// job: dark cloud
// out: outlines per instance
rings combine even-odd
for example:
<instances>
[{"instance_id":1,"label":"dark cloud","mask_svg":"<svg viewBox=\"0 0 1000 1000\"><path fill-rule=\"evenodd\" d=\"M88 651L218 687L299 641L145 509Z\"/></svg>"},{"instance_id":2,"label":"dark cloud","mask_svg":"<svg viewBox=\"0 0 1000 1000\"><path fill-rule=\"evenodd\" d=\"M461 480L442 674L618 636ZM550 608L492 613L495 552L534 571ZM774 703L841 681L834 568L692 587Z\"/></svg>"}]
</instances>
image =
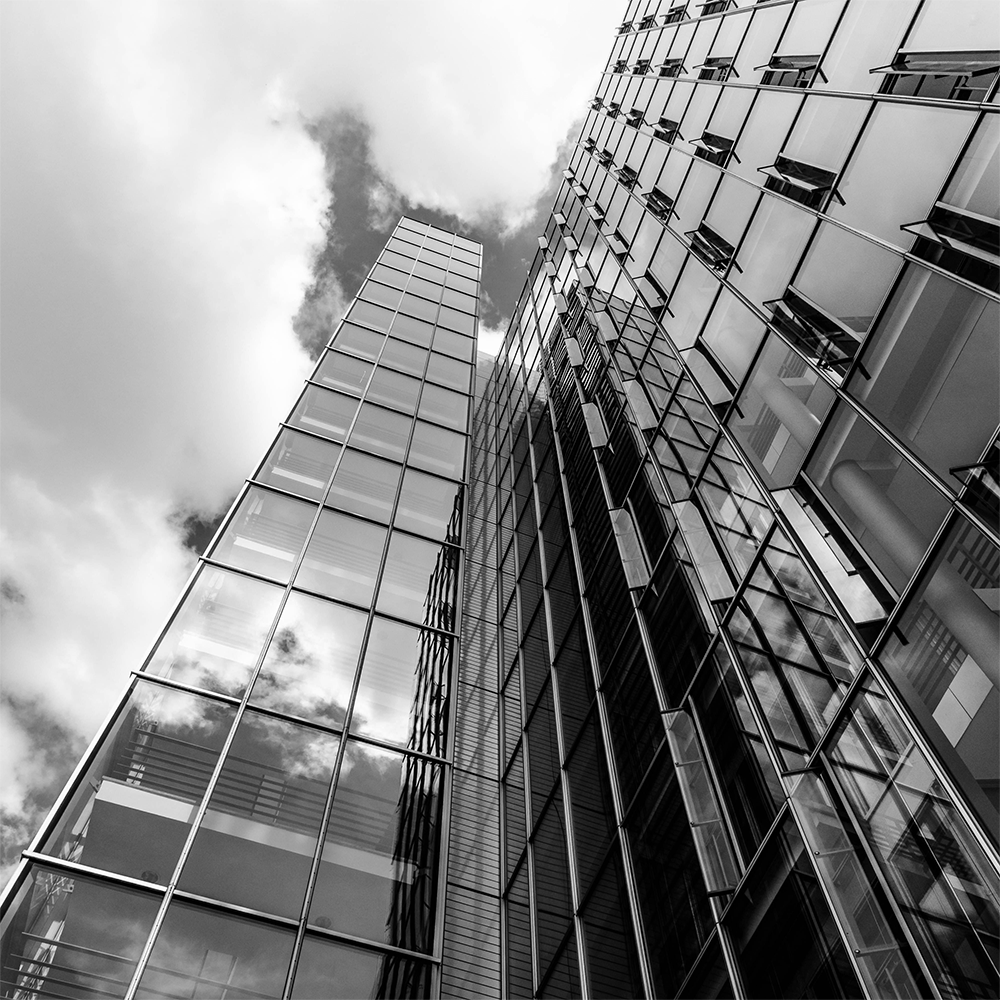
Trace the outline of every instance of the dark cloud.
<instances>
[{"instance_id":1,"label":"dark cloud","mask_svg":"<svg viewBox=\"0 0 1000 1000\"><path fill-rule=\"evenodd\" d=\"M216 510L207 512L199 511L177 510L170 515L169 522L181 532L183 545L192 553L199 556L204 553L209 543L214 536L235 498L234 494Z\"/></svg>"},{"instance_id":2,"label":"dark cloud","mask_svg":"<svg viewBox=\"0 0 1000 1000\"><path fill-rule=\"evenodd\" d=\"M5 611L17 606L23 606L26 602L26 595L14 579L9 576L4 576L0 581L0 611Z\"/></svg>"}]
</instances>

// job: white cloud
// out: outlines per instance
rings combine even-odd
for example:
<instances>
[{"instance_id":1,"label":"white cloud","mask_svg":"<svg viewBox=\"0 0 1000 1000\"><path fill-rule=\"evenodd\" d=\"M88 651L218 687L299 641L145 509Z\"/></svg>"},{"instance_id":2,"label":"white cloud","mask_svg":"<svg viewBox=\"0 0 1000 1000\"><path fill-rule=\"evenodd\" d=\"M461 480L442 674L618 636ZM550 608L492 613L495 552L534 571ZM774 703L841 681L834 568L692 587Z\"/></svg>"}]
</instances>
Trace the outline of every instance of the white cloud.
<instances>
[{"instance_id":1,"label":"white cloud","mask_svg":"<svg viewBox=\"0 0 1000 1000\"><path fill-rule=\"evenodd\" d=\"M512 226L522 219L545 181L557 144L591 92L618 11L605 2L528 4L264 2L219 0L210 4L49 2L0 5L4 267L2 272L4 570L27 598L4 629L4 693L34 700L88 738L155 636L191 565L169 516L178 508L208 510L219 505L254 467L310 367L292 331L329 206L325 159L303 123L336 108L353 107L370 123L377 169L406 198L471 219L493 213ZM5 803L22 798L33 781L27 742L14 732L7 744ZM321 324L342 309L342 290L324 288Z\"/></svg>"}]
</instances>

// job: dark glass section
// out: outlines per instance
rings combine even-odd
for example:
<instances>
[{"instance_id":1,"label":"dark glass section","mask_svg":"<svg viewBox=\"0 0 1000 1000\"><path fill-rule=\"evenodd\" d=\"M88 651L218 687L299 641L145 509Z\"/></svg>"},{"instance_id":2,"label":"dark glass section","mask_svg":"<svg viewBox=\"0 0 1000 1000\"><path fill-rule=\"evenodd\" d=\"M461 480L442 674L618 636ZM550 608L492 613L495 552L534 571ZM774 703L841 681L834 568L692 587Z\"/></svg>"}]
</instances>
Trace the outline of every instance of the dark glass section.
<instances>
[{"instance_id":1,"label":"dark glass section","mask_svg":"<svg viewBox=\"0 0 1000 1000\"><path fill-rule=\"evenodd\" d=\"M527 868L526 860L516 876L506 897L505 946L504 951L506 958L508 985L508 995L513 998L529 998L533 996L531 928Z\"/></svg>"},{"instance_id":2,"label":"dark glass section","mask_svg":"<svg viewBox=\"0 0 1000 1000\"><path fill-rule=\"evenodd\" d=\"M733 990L725 964L717 935L714 935L709 941L700 959L689 975L679 995L686 997L704 998L704 1000L731 1000L734 996Z\"/></svg>"},{"instance_id":3,"label":"dark glass section","mask_svg":"<svg viewBox=\"0 0 1000 1000\"><path fill-rule=\"evenodd\" d=\"M519 746L513 757L511 765L503 781L505 855L506 859L505 881L509 879L515 867L523 855L527 841L525 787L522 751Z\"/></svg>"},{"instance_id":4,"label":"dark glass section","mask_svg":"<svg viewBox=\"0 0 1000 1000\"><path fill-rule=\"evenodd\" d=\"M533 834L531 856L533 864L536 904L535 919L536 942L540 970L548 967L568 929L572 910L568 863L566 833L561 789L558 789Z\"/></svg>"},{"instance_id":5,"label":"dark glass section","mask_svg":"<svg viewBox=\"0 0 1000 1000\"><path fill-rule=\"evenodd\" d=\"M550 1000L575 1000L581 996L580 977L575 933L571 932L559 954L545 974L544 981L538 993L538 997Z\"/></svg>"},{"instance_id":6,"label":"dark glass section","mask_svg":"<svg viewBox=\"0 0 1000 1000\"><path fill-rule=\"evenodd\" d=\"M526 729L531 793L532 823L536 822L558 778L559 762L554 705L551 685L547 683Z\"/></svg>"},{"instance_id":7,"label":"dark glass section","mask_svg":"<svg viewBox=\"0 0 1000 1000\"><path fill-rule=\"evenodd\" d=\"M292 1000L355 1000L362 997L393 998L421 998L429 995L430 966L426 963L404 956L357 947L307 934L304 940L291 992Z\"/></svg>"},{"instance_id":8,"label":"dark glass section","mask_svg":"<svg viewBox=\"0 0 1000 1000\"><path fill-rule=\"evenodd\" d=\"M633 852L638 890L657 996L675 995L712 929L713 919L687 815L669 752L658 757L655 776L643 791L626 825Z\"/></svg>"},{"instance_id":9,"label":"dark glass section","mask_svg":"<svg viewBox=\"0 0 1000 1000\"><path fill-rule=\"evenodd\" d=\"M594 685L591 665L587 650L582 618L577 618L569 630L565 642L556 658L555 665L558 683L560 712L566 748L572 747L580 731L594 697Z\"/></svg>"}]
</instances>

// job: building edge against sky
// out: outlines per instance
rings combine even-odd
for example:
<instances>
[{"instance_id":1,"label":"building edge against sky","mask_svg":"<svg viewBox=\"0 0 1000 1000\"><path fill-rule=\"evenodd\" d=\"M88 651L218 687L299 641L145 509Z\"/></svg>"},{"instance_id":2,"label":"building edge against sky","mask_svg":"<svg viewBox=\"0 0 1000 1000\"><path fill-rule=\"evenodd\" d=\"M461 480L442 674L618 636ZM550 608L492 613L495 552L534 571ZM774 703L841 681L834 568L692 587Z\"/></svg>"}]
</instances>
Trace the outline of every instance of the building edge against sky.
<instances>
[{"instance_id":1,"label":"building edge against sky","mask_svg":"<svg viewBox=\"0 0 1000 1000\"><path fill-rule=\"evenodd\" d=\"M268 454L211 547L152 656L36 842L5 899L3 995L46 995L45 981L82 995L138 995L317 996L996 996L998 985L997 719L998 460L997 255L1000 32L994 4L969 0L688 2L630 3L496 363L480 361L471 399L479 246L404 218Z\"/></svg>"}]
</instances>

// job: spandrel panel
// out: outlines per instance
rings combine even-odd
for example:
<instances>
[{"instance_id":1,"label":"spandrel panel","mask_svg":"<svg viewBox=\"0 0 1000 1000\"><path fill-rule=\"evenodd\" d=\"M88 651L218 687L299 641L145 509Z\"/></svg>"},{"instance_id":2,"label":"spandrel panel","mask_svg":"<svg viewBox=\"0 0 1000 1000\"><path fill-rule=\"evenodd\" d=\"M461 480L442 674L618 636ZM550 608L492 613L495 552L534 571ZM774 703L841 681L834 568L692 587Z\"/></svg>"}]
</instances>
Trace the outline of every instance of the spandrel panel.
<instances>
[{"instance_id":1,"label":"spandrel panel","mask_svg":"<svg viewBox=\"0 0 1000 1000\"><path fill-rule=\"evenodd\" d=\"M98 868L165 885L169 881L196 809L204 793L236 712L232 705L140 681L126 703L62 815L62 820L43 847L43 852Z\"/></svg>"},{"instance_id":2,"label":"spandrel panel","mask_svg":"<svg viewBox=\"0 0 1000 1000\"><path fill-rule=\"evenodd\" d=\"M4 945L3 987L8 997L70 997L124 996L162 898L41 868L33 868L20 891L12 898L0 932Z\"/></svg>"},{"instance_id":3,"label":"spandrel panel","mask_svg":"<svg viewBox=\"0 0 1000 1000\"><path fill-rule=\"evenodd\" d=\"M250 704L337 727L343 726L368 614L294 591L288 597L250 697Z\"/></svg>"},{"instance_id":4,"label":"spandrel panel","mask_svg":"<svg viewBox=\"0 0 1000 1000\"><path fill-rule=\"evenodd\" d=\"M352 741L346 747L309 916L310 924L418 951L427 951L431 948L433 924L431 901L436 887L440 810L440 765Z\"/></svg>"},{"instance_id":5,"label":"spandrel panel","mask_svg":"<svg viewBox=\"0 0 1000 1000\"><path fill-rule=\"evenodd\" d=\"M295 581L298 586L332 598L362 605L370 603L386 534L384 528L329 510L324 509L311 539Z\"/></svg>"},{"instance_id":6,"label":"spandrel panel","mask_svg":"<svg viewBox=\"0 0 1000 1000\"><path fill-rule=\"evenodd\" d=\"M373 375L366 397L367 401L378 403L408 414L414 413L420 389L420 381L380 366Z\"/></svg>"},{"instance_id":7,"label":"spandrel panel","mask_svg":"<svg viewBox=\"0 0 1000 1000\"><path fill-rule=\"evenodd\" d=\"M358 407L358 400L354 397L324 389L318 386L308 385L289 419L289 423L335 441L344 441Z\"/></svg>"},{"instance_id":8,"label":"spandrel panel","mask_svg":"<svg viewBox=\"0 0 1000 1000\"><path fill-rule=\"evenodd\" d=\"M402 467L394 463L373 457L365 453L349 449L344 455L325 501L329 505L385 523L389 522Z\"/></svg>"},{"instance_id":9,"label":"spandrel panel","mask_svg":"<svg viewBox=\"0 0 1000 1000\"><path fill-rule=\"evenodd\" d=\"M169 907L136 994L137 1000L159 1000L164 997L199 997L244 1000L281 997L295 939L294 932L265 924L260 921L207 909L175 900Z\"/></svg>"},{"instance_id":10,"label":"spandrel panel","mask_svg":"<svg viewBox=\"0 0 1000 1000\"><path fill-rule=\"evenodd\" d=\"M362 404L351 435L350 445L398 461L403 459L412 421L409 417L366 402Z\"/></svg>"},{"instance_id":11,"label":"spandrel panel","mask_svg":"<svg viewBox=\"0 0 1000 1000\"><path fill-rule=\"evenodd\" d=\"M407 468L393 525L441 541L448 535L450 541L459 541L458 535L461 525L462 496L464 488L461 484Z\"/></svg>"},{"instance_id":12,"label":"spandrel panel","mask_svg":"<svg viewBox=\"0 0 1000 1000\"><path fill-rule=\"evenodd\" d=\"M255 480L311 499L319 500L323 497L341 449L339 445L285 428L281 431Z\"/></svg>"},{"instance_id":13,"label":"spandrel panel","mask_svg":"<svg viewBox=\"0 0 1000 1000\"><path fill-rule=\"evenodd\" d=\"M417 420L410 447L408 463L429 472L456 479L464 479L467 441L465 436L446 429Z\"/></svg>"},{"instance_id":14,"label":"spandrel panel","mask_svg":"<svg viewBox=\"0 0 1000 1000\"><path fill-rule=\"evenodd\" d=\"M329 1000L354 1000L361 997L421 997L430 995L430 967L427 963L401 955L348 945L341 942L307 935L304 941L291 993L292 1000L314 1000L319 997Z\"/></svg>"},{"instance_id":15,"label":"spandrel panel","mask_svg":"<svg viewBox=\"0 0 1000 1000\"><path fill-rule=\"evenodd\" d=\"M415 622L438 625L442 619L450 623L453 618L458 559L458 549L395 532L391 539L385 568L376 605L377 610ZM444 624L439 627L452 628L452 624Z\"/></svg>"},{"instance_id":16,"label":"spandrel panel","mask_svg":"<svg viewBox=\"0 0 1000 1000\"><path fill-rule=\"evenodd\" d=\"M468 424L469 397L432 384L426 384L421 397L418 415L425 419L463 433L467 430Z\"/></svg>"},{"instance_id":17,"label":"spandrel panel","mask_svg":"<svg viewBox=\"0 0 1000 1000\"><path fill-rule=\"evenodd\" d=\"M331 388L345 391L361 396L367 386L373 367L369 362L334 351L329 351L324 356L313 377L314 381L321 382ZM378 346L384 338L379 338Z\"/></svg>"},{"instance_id":18,"label":"spandrel panel","mask_svg":"<svg viewBox=\"0 0 1000 1000\"><path fill-rule=\"evenodd\" d=\"M251 487L211 554L212 557L240 568L272 578L281 582L287 582L314 517L316 508L312 505Z\"/></svg>"},{"instance_id":19,"label":"spandrel panel","mask_svg":"<svg viewBox=\"0 0 1000 1000\"><path fill-rule=\"evenodd\" d=\"M203 566L196 581L145 668L146 672L171 679L187 685L239 696L248 682L278 608L282 593L280 588L210 566Z\"/></svg>"},{"instance_id":20,"label":"spandrel panel","mask_svg":"<svg viewBox=\"0 0 1000 1000\"><path fill-rule=\"evenodd\" d=\"M301 910L340 738L249 710L240 721L216 786L181 873L178 887L196 894L288 917L297 917Z\"/></svg>"},{"instance_id":21,"label":"spandrel panel","mask_svg":"<svg viewBox=\"0 0 1000 1000\"><path fill-rule=\"evenodd\" d=\"M448 636L375 617L366 651L350 727L352 734L368 736L435 755L443 755L446 731L448 684L450 678L453 640Z\"/></svg>"}]
</instances>

